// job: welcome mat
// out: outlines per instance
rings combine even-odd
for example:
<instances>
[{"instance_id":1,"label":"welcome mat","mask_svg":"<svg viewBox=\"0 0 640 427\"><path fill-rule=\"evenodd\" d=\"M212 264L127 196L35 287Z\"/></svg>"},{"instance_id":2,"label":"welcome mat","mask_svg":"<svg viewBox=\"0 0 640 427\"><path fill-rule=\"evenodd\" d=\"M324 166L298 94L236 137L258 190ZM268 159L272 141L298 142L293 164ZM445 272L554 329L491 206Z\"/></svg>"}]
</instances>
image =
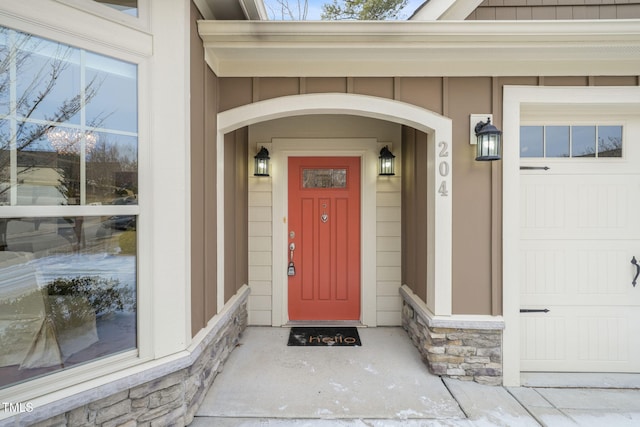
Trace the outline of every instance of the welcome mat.
<instances>
[{"instance_id":1,"label":"welcome mat","mask_svg":"<svg viewBox=\"0 0 640 427\"><path fill-rule=\"evenodd\" d=\"M289 335L288 346L361 346L361 341L356 327L292 327Z\"/></svg>"}]
</instances>

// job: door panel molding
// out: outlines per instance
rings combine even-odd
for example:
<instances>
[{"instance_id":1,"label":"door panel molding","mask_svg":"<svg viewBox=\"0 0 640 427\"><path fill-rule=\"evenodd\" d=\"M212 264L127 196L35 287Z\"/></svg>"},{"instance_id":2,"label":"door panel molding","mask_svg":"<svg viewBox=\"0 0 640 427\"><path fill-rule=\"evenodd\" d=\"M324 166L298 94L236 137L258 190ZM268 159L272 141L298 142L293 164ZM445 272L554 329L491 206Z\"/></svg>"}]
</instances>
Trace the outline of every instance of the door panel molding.
<instances>
[{"instance_id":1,"label":"door panel molding","mask_svg":"<svg viewBox=\"0 0 640 427\"><path fill-rule=\"evenodd\" d=\"M288 156L288 226L289 250L291 255L291 245L295 245L293 275L288 275L288 314L291 321L360 321L361 317L361 265L363 260L360 255L361 217L360 203L361 193L361 157L331 156ZM313 170L323 170L322 175L313 174ZM335 170L343 171L336 175ZM327 174L327 170L334 171Z\"/></svg>"},{"instance_id":2,"label":"door panel molding","mask_svg":"<svg viewBox=\"0 0 640 427\"><path fill-rule=\"evenodd\" d=\"M375 260L377 248L376 237L376 215L364 215L364 212L376 212L376 194L378 145L376 138L340 138L318 139L279 138L272 140L271 155L272 159L273 205L273 253L272 326L280 326L288 323L288 280L285 267L288 261L288 157L325 157L329 154L333 157L360 157L361 232L360 236L361 242L361 319L361 323L368 326L377 326L376 281L376 268L367 268L366 260Z\"/></svg>"},{"instance_id":3,"label":"door panel molding","mask_svg":"<svg viewBox=\"0 0 640 427\"><path fill-rule=\"evenodd\" d=\"M521 370L521 322L521 315L519 311L521 303L520 274L520 256L521 252L520 235L521 216L520 171L520 123L528 118L539 119L540 114L557 117L558 110L562 111L567 117L582 118L586 115L591 117L595 116L601 119L624 115L637 117L640 112L640 87L577 87L505 86L503 93L503 139L508 142L503 145L503 311L506 326L503 337L503 386L519 386ZM634 151L639 149L637 144L626 146ZM535 163L527 160L527 166ZM632 140L627 136L627 141Z\"/></svg>"}]
</instances>

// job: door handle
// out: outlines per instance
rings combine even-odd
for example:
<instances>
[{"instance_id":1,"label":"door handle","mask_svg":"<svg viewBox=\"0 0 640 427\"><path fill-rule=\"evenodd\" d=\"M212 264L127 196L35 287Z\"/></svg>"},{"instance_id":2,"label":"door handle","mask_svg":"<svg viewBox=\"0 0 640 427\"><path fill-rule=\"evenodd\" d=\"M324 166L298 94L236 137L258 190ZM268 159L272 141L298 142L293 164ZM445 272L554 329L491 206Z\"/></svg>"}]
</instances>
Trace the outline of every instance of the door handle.
<instances>
[{"instance_id":1,"label":"door handle","mask_svg":"<svg viewBox=\"0 0 640 427\"><path fill-rule=\"evenodd\" d=\"M289 246L290 254L290 260L287 271L287 275L290 276L295 276L295 266L293 261L294 257L295 243L291 242Z\"/></svg>"},{"instance_id":2,"label":"door handle","mask_svg":"<svg viewBox=\"0 0 640 427\"><path fill-rule=\"evenodd\" d=\"M632 282L632 285L635 287L637 283L637 280L640 275L640 263L636 260L635 256L633 256L631 262L636 268L637 270L634 278Z\"/></svg>"}]
</instances>

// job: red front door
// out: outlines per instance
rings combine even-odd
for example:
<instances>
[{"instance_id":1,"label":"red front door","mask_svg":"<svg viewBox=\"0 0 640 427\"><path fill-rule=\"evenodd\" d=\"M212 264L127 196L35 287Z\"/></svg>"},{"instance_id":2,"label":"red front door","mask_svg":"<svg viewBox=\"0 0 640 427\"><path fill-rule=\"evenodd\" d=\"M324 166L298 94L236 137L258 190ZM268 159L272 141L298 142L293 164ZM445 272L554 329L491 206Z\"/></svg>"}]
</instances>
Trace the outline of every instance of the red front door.
<instances>
[{"instance_id":1,"label":"red front door","mask_svg":"<svg viewBox=\"0 0 640 427\"><path fill-rule=\"evenodd\" d=\"M288 165L289 249L295 244L293 251L288 251L289 257L293 256L293 268L296 274L288 276L288 307L290 320L360 320L360 157L290 157Z\"/></svg>"}]
</instances>

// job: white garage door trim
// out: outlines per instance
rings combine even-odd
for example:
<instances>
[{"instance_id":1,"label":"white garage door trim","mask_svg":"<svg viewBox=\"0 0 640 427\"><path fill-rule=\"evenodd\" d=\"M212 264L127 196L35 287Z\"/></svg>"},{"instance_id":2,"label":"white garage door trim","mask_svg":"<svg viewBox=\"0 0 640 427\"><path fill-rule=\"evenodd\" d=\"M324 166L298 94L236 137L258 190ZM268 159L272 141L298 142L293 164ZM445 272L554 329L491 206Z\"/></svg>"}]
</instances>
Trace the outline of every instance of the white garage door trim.
<instances>
[{"instance_id":1,"label":"white garage door trim","mask_svg":"<svg viewBox=\"0 0 640 427\"><path fill-rule=\"evenodd\" d=\"M505 86L503 98L503 137L505 142L503 148L503 293L505 326L503 351L504 361L503 381L506 386L520 386L520 289L519 285L520 223L520 182L519 135L522 108L530 106L571 104L597 111L606 111L614 107L622 107L627 110L635 108L640 112L640 87L543 87Z\"/></svg>"}]
</instances>

